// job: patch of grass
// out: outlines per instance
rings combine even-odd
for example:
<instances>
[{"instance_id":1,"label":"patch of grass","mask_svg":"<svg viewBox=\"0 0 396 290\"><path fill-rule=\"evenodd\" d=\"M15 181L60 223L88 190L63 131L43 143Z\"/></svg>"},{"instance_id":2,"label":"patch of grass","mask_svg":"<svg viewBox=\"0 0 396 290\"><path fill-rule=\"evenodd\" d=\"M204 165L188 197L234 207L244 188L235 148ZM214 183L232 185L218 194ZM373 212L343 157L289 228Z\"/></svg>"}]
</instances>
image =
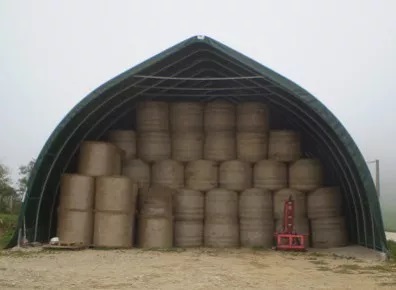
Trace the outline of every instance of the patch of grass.
<instances>
[{"instance_id":1,"label":"patch of grass","mask_svg":"<svg viewBox=\"0 0 396 290\"><path fill-rule=\"evenodd\" d=\"M44 248L43 247L42 252L46 253L50 253L65 252L75 252L85 250L89 248L79 249L75 249L59 248Z\"/></svg>"},{"instance_id":2,"label":"patch of grass","mask_svg":"<svg viewBox=\"0 0 396 290\"><path fill-rule=\"evenodd\" d=\"M309 256L314 257L325 257L326 255L327 254L316 252L312 252L308 254Z\"/></svg>"},{"instance_id":3,"label":"patch of grass","mask_svg":"<svg viewBox=\"0 0 396 290\"><path fill-rule=\"evenodd\" d=\"M360 272L363 268L359 265L355 264L343 264L345 265L341 265L333 269L333 273L342 274L353 274L362 273Z\"/></svg>"},{"instance_id":4,"label":"patch of grass","mask_svg":"<svg viewBox=\"0 0 396 290\"><path fill-rule=\"evenodd\" d=\"M388 240L388 247L390 251L391 259L392 260L396 262L396 242L391 240Z\"/></svg>"},{"instance_id":5,"label":"patch of grass","mask_svg":"<svg viewBox=\"0 0 396 290\"><path fill-rule=\"evenodd\" d=\"M338 265L337 270L344 271L353 270L355 271L363 269L364 268L359 265L355 264L345 264L340 266L339 267Z\"/></svg>"},{"instance_id":6,"label":"patch of grass","mask_svg":"<svg viewBox=\"0 0 396 290\"><path fill-rule=\"evenodd\" d=\"M254 251L268 251L271 250L265 247L261 247L258 246L250 248Z\"/></svg>"},{"instance_id":7,"label":"patch of grass","mask_svg":"<svg viewBox=\"0 0 396 290\"><path fill-rule=\"evenodd\" d=\"M396 286L396 282L383 282L378 284L381 286Z\"/></svg>"},{"instance_id":8,"label":"patch of grass","mask_svg":"<svg viewBox=\"0 0 396 290\"><path fill-rule=\"evenodd\" d=\"M318 265L327 265L329 264L325 261L321 260L310 260L311 263Z\"/></svg>"},{"instance_id":9,"label":"patch of grass","mask_svg":"<svg viewBox=\"0 0 396 290\"><path fill-rule=\"evenodd\" d=\"M370 266L364 266L356 264L346 264L336 267L334 272L338 273L349 272L353 271L354 273L363 274L373 274L381 272L386 273L392 273L396 272L396 268L394 265L387 263L380 263L382 264L378 264Z\"/></svg>"},{"instance_id":10,"label":"patch of grass","mask_svg":"<svg viewBox=\"0 0 396 290\"><path fill-rule=\"evenodd\" d=\"M363 270L361 271L359 271L358 274L377 274L373 271Z\"/></svg>"},{"instance_id":11,"label":"patch of grass","mask_svg":"<svg viewBox=\"0 0 396 290\"><path fill-rule=\"evenodd\" d=\"M141 250L149 251L166 252L183 252L187 250L185 248L181 248L173 247L171 248L153 248L143 249Z\"/></svg>"},{"instance_id":12,"label":"patch of grass","mask_svg":"<svg viewBox=\"0 0 396 290\"><path fill-rule=\"evenodd\" d=\"M316 269L319 271L331 271L332 269L330 267L326 266L320 266Z\"/></svg>"},{"instance_id":13,"label":"patch of grass","mask_svg":"<svg viewBox=\"0 0 396 290\"><path fill-rule=\"evenodd\" d=\"M4 257L23 258L28 258L40 256L40 255L45 254L46 251L27 251L19 250L21 251L0 250L0 257Z\"/></svg>"},{"instance_id":14,"label":"patch of grass","mask_svg":"<svg viewBox=\"0 0 396 290\"><path fill-rule=\"evenodd\" d=\"M382 263L384 264L380 264L373 266L368 266L363 269L370 270L380 272L396 272L396 268L392 265L388 263Z\"/></svg>"},{"instance_id":15,"label":"patch of grass","mask_svg":"<svg viewBox=\"0 0 396 290\"><path fill-rule=\"evenodd\" d=\"M349 270L339 270L335 269L334 268L333 273L340 274L346 274L350 275L352 274L356 274L356 272Z\"/></svg>"},{"instance_id":16,"label":"patch of grass","mask_svg":"<svg viewBox=\"0 0 396 290\"><path fill-rule=\"evenodd\" d=\"M94 247L91 249L101 251L111 251L120 250L120 248L114 247Z\"/></svg>"},{"instance_id":17,"label":"patch of grass","mask_svg":"<svg viewBox=\"0 0 396 290\"><path fill-rule=\"evenodd\" d=\"M17 223L18 217L17 215L9 214L0 214L0 232L2 232L2 234L0 234L0 249L3 249L8 243L12 237L13 234L15 230Z\"/></svg>"}]
</instances>

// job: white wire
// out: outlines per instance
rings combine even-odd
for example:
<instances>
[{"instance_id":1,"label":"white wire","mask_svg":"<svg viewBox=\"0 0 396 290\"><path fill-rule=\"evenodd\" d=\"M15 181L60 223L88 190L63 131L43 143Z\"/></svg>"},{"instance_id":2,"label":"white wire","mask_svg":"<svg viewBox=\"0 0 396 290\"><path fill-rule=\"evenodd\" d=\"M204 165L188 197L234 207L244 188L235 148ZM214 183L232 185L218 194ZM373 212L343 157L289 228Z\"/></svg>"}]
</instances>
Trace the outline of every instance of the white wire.
<instances>
[{"instance_id":1,"label":"white wire","mask_svg":"<svg viewBox=\"0 0 396 290\"><path fill-rule=\"evenodd\" d=\"M139 88L149 88L165 90L170 90L189 91L210 91L239 90L255 89L259 89L261 87L185 87L165 86L149 86L137 85L134 87Z\"/></svg>"},{"instance_id":2,"label":"white wire","mask_svg":"<svg viewBox=\"0 0 396 290\"><path fill-rule=\"evenodd\" d=\"M140 75L133 75L133 77L138 78L156 79L167 80L183 80L200 81L211 80L209 81L224 80L232 80L251 79L265 79L265 77L263 76L253 76L233 77L213 77L199 78L179 77L172 77L160 76Z\"/></svg>"}]
</instances>

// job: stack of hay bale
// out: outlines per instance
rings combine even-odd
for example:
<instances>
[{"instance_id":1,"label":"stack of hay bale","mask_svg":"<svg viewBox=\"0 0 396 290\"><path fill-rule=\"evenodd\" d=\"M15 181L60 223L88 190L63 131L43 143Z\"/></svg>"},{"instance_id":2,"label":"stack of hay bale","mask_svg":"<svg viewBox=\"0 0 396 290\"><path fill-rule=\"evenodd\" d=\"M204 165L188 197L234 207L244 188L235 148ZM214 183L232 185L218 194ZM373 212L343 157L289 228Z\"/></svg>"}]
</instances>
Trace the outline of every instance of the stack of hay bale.
<instances>
[{"instance_id":1,"label":"stack of hay bale","mask_svg":"<svg viewBox=\"0 0 396 290\"><path fill-rule=\"evenodd\" d=\"M132 247L133 243L135 211L136 207L137 186L131 179L121 176L101 176L96 179L95 210L94 230L93 241L94 246L99 247L124 248Z\"/></svg>"},{"instance_id":2,"label":"stack of hay bale","mask_svg":"<svg viewBox=\"0 0 396 290\"><path fill-rule=\"evenodd\" d=\"M138 153L138 157L148 163L152 163L151 172L151 185L160 185L175 189L184 187L184 169L183 164L175 160L171 160L171 136L169 128L169 105L165 102L158 102L143 102L139 103L136 113L137 118L136 123L138 134L137 144Z\"/></svg>"},{"instance_id":3,"label":"stack of hay bale","mask_svg":"<svg viewBox=\"0 0 396 290\"><path fill-rule=\"evenodd\" d=\"M136 159L137 153L137 137L135 131L131 130L110 130L107 135L108 141L122 150L123 154L121 161L121 166L120 171L122 175L131 178L137 185L140 192L142 188L149 186L150 182L150 166L146 163L140 159Z\"/></svg>"},{"instance_id":4,"label":"stack of hay bale","mask_svg":"<svg viewBox=\"0 0 396 290\"><path fill-rule=\"evenodd\" d=\"M139 158L149 163L169 159L171 155L171 144L169 128L169 107L167 102L153 101L151 102L140 102L137 107L136 112L137 147L137 153Z\"/></svg>"},{"instance_id":5,"label":"stack of hay bale","mask_svg":"<svg viewBox=\"0 0 396 290\"><path fill-rule=\"evenodd\" d=\"M58 223L58 234L60 241L86 244L103 247L130 247L132 239L136 197L137 189L129 178L119 176L121 168L121 160L125 153L113 144L105 142L94 142L88 141L81 144L78 161L77 174L64 174L61 179L61 184Z\"/></svg>"},{"instance_id":6,"label":"stack of hay bale","mask_svg":"<svg viewBox=\"0 0 396 290\"><path fill-rule=\"evenodd\" d=\"M344 220L340 215L341 211L340 202L340 194L335 187L328 188L323 186L324 174L322 165L319 159L305 158L301 158L300 138L299 133L288 130L277 130L270 132L268 154L268 158L274 160L282 170L279 169L279 176L282 176L283 186L279 186L274 192L273 198L274 202L274 214L276 230L281 231L283 226L282 221L283 216L284 202L291 196L295 204L294 220L295 224L295 231L300 234L310 235L309 243L314 247L329 247L342 246L346 244L346 234Z\"/></svg>"},{"instance_id":7,"label":"stack of hay bale","mask_svg":"<svg viewBox=\"0 0 396 290\"><path fill-rule=\"evenodd\" d=\"M220 164L218 175L219 179L218 184L219 188L215 188L206 192L205 203L204 245L208 246L219 247L234 247L239 245L238 201L238 193L234 190L246 180L233 180L233 174L234 170L238 170L239 163L235 164L232 160L236 160L236 144L235 135L236 121L235 106L231 103L224 101L214 101L206 104L204 111L204 128L205 132L204 155L204 159Z\"/></svg>"},{"instance_id":8,"label":"stack of hay bale","mask_svg":"<svg viewBox=\"0 0 396 290\"><path fill-rule=\"evenodd\" d=\"M177 191L174 197L175 222L174 225L174 245L177 247L198 247L203 245L204 200L204 193L198 190L184 188Z\"/></svg>"},{"instance_id":9,"label":"stack of hay bale","mask_svg":"<svg viewBox=\"0 0 396 290\"><path fill-rule=\"evenodd\" d=\"M269 118L268 109L265 104L252 102L238 104L237 109L237 133L236 137L237 145L237 157L239 161L233 161L240 164L241 172L245 172L244 176L245 184L239 188L240 193L239 208L240 236L241 245L247 247L271 247L273 238L273 222L272 199L272 194L266 187L258 187L256 183L252 189L253 176L252 171L252 166L258 162L267 158L267 145L269 125ZM260 168L254 170L260 174Z\"/></svg>"},{"instance_id":10,"label":"stack of hay bale","mask_svg":"<svg viewBox=\"0 0 396 290\"><path fill-rule=\"evenodd\" d=\"M333 187L323 187L323 170L319 160L301 157L300 133L288 130L270 130L268 107L261 102L244 102L237 105L224 101L214 101L203 104L199 102L179 102L145 101L138 104L136 111L136 133L131 130L116 130L108 132L108 142L85 142L81 145L77 174L62 176L58 229L60 239L81 242L98 246L119 247L130 247L133 243L134 216L136 206L140 215L136 239L141 247L197 247L203 245L217 247L272 247L273 233L282 229L284 203L291 195L295 203L295 231L301 234L310 234L309 218L311 223L313 247L341 246L346 243L345 221L341 214L341 197L338 189ZM139 201L135 202L137 190Z\"/></svg>"},{"instance_id":11,"label":"stack of hay bale","mask_svg":"<svg viewBox=\"0 0 396 290\"><path fill-rule=\"evenodd\" d=\"M260 247L271 248L273 241L273 219L272 198L272 194L269 190L258 188L251 188L244 191L240 194L239 205L240 238L241 246L248 247Z\"/></svg>"},{"instance_id":12,"label":"stack of hay bale","mask_svg":"<svg viewBox=\"0 0 396 290\"><path fill-rule=\"evenodd\" d=\"M60 187L60 200L58 210L58 216L57 235L62 242L72 242L81 243L85 245L91 245L92 241L93 219L94 189L94 185L95 181L93 177L74 174L65 174L61 176Z\"/></svg>"},{"instance_id":13,"label":"stack of hay bale","mask_svg":"<svg viewBox=\"0 0 396 290\"><path fill-rule=\"evenodd\" d=\"M203 107L202 103L196 102L177 102L170 104L170 123L172 139L172 159L184 164L191 169L191 162L203 159L203 145L204 141L203 126ZM175 220L174 227L174 244L178 247L197 247L202 246L203 242L204 201L204 194L202 191L202 187L190 186L189 181L192 180L185 177L186 184L178 187L174 199ZM189 174L185 171L185 175Z\"/></svg>"},{"instance_id":14,"label":"stack of hay bale","mask_svg":"<svg viewBox=\"0 0 396 290\"><path fill-rule=\"evenodd\" d=\"M300 188L295 188L294 184L290 183L290 179L292 176L289 171L293 163L297 161L301 156L301 151L300 136L298 132L287 130L271 130L269 137L268 156L272 165L278 169L279 183L270 189L275 191L273 195L275 227L278 232L283 230L283 222L284 204L290 197L293 199L295 207L294 215L295 231L300 234L309 235L309 225L306 210L306 193L299 191Z\"/></svg>"},{"instance_id":15,"label":"stack of hay bale","mask_svg":"<svg viewBox=\"0 0 396 290\"><path fill-rule=\"evenodd\" d=\"M298 233L305 234L310 233L309 221L307 217L307 197L310 192L322 186L323 186L323 170L321 162L316 159L303 158L296 160L289 165L289 187L296 205L297 212L295 214L295 229ZM280 196L284 195L286 192L281 192ZM297 133L295 133L295 140L297 140ZM312 237L309 237L309 241L312 241Z\"/></svg>"},{"instance_id":16,"label":"stack of hay bale","mask_svg":"<svg viewBox=\"0 0 396 290\"><path fill-rule=\"evenodd\" d=\"M196 212L194 220L190 214L188 227L190 228L187 233L187 225L182 220L187 218L180 215L178 219L179 222L176 222L175 229L176 237L175 235L176 244L182 246L188 244L185 242L181 242L189 239L193 240L189 245L202 246L203 244L204 220L206 229L208 218L206 213L207 207L207 200L204 198L205 192L209 191L217 187L218 183L218 166L216 162L207 160L200 159L200 160L191 161L186 164L185 173L186 192L180 190L176 198L176 211L180 212L188 210L192 212Z\"/></svg>"},{"instance_id":17,"label":"stack of hay bale","mask_svg":"<svg viewBox=\"0 0 396 290\"><path fill-rule=\"evenodd\" d=\"M138 242L141 247L149 248L152 247L168 247L172 246L173 240L173 214L171 209L172 199L172 192L168 189L175 189L183 187L184 181L184 170L183 165L176 161L171 159L171 136L169 128L169 103L158 101L140 102L137 107L136 112L137 146L137 154L140 160L134 163L139 165L140 177L133 176L133 173L129 175L132 179L136 178L141 187L139 198L140 207L138 229ZM147 167L151 172L147 175Z\"/></svg>"},{"instance_id":18,"label":"stack of hay bale","mask_svg":"<svg viewBox=\"0 0 396 290\"><path fill-rule=\"evenodd\" d=\"M347 243L347 234L345 220L344 216L342 216L341 197L340 191L338 187L323 187L315 190L308 194L308 214L311 224L311 235L313 248L325 248L345 246Z\"/></svg>"},{"instance_id":19,"label":"stack of hay bale","mask_svg":"<svg viewBox=\"0 0 396 290\"><path fill-rule=\"evenodd\" d=\"M143 248L169 248L173 246L173 211L172 196L175 192L171 189L160 185L151 186L144 195L144 199L139 217L138 230L138 245Z\"/></svg>"}]
</instances>

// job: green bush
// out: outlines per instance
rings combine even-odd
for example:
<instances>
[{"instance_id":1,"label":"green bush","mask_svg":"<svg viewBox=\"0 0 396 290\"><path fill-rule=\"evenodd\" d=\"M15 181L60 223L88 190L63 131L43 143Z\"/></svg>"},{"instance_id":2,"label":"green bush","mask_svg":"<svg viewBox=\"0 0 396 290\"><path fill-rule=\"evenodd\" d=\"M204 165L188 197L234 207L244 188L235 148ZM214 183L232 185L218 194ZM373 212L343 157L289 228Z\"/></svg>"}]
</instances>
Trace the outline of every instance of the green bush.
<instances>
[{"instance_id":1,"label":"green bush","mask_svg":"<svg viewBox=\"0 0 396 290\"><path fill-rule=\"evenodd\" d=\"M5 214L0 214L0 232L2 232L2 234L0 234L0 249L4 248L7 245L11 238L15 230L16 229L18 216L17 215Z\"/></svg>"},{"instance_id":2,"label":"green bush","mask_svg":"<svg viewBox=\"0 0 396 290\"><path fill-rule=\"evenodd\" d=\"M391 257L395 262L396 260L396 242L391 240L388 240L388 245L390 252Z\"/></svg>"}]
</instances>

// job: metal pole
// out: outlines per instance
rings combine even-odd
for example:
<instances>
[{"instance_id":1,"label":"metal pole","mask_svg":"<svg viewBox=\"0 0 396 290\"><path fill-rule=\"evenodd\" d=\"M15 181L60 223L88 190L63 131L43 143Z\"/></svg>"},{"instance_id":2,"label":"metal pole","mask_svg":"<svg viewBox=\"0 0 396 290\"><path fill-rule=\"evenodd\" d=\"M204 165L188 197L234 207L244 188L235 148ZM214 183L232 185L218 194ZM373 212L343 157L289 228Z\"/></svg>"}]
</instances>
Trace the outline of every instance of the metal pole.
<instances>
[{"instance_id":1,"label":"metal pole","mask_svg":"<svg viewBox=\"0 0 396 290\"><path fill-rule=\"evenodd\" d=\"M366 163L371 164L371 163L375 163L375 185L378 197L379 199L380 195L380 176L379 161L377 158L376 160L370 161L366 161Z\"/></svg>"},{"instance_id":2,"label":"metal pole","mask_svg":"<svg viewBox=\"0 0 396 290\"><path fill-rule=\"evenodd\" d=\"M376 177L375 184L377 192L378 197L380 197L380 177L379 160L377 159L375 160L376 168Z\"/></svg>"}]
</instances>

